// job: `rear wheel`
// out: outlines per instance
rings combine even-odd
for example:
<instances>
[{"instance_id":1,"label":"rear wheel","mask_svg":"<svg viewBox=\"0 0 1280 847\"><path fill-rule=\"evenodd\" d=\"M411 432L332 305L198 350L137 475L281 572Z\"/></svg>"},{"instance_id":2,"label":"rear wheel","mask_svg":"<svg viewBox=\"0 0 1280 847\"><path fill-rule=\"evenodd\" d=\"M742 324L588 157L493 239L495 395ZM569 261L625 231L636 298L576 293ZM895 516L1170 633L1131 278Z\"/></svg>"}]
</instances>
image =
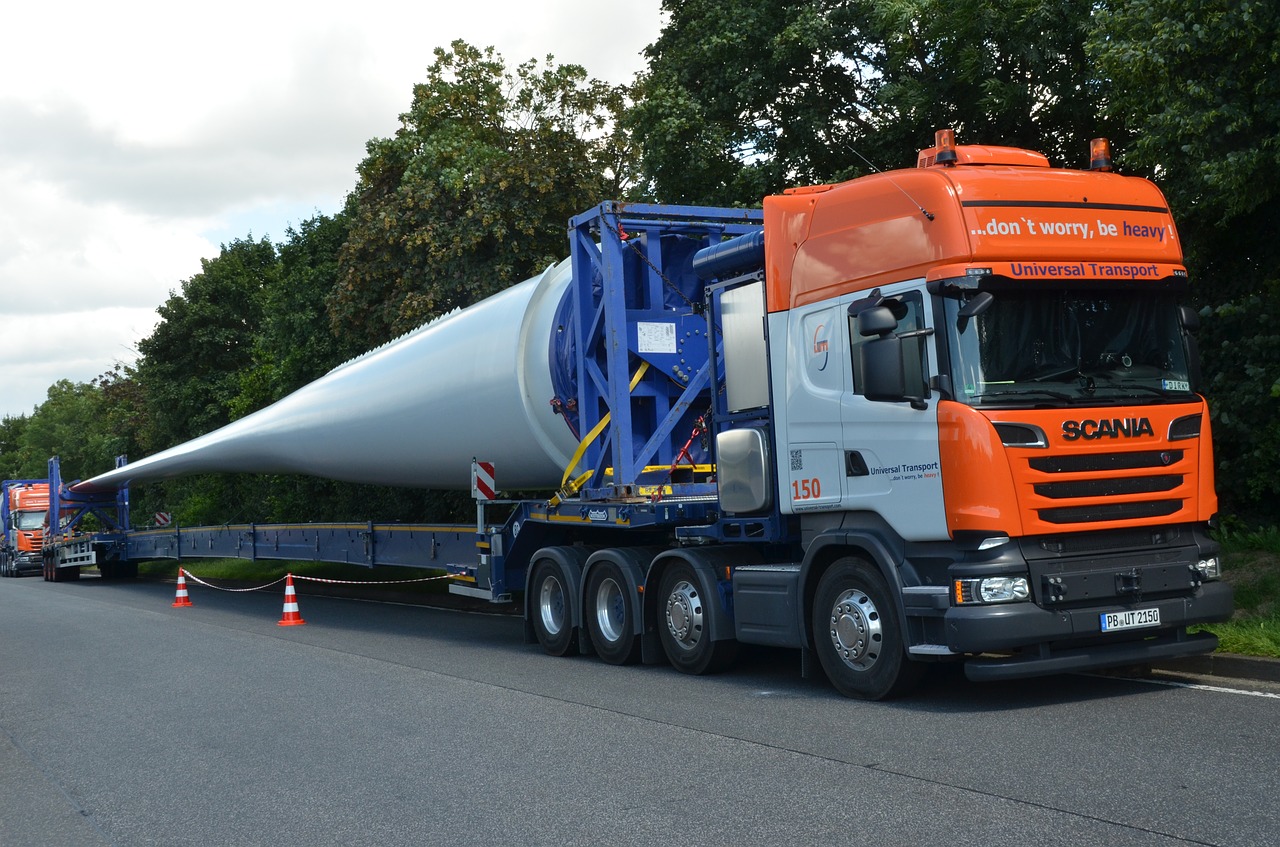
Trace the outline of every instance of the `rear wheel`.
<instances>
[{"instance_id":1,"label":"rear wheel","mask_svg":"<svg viewBox=\"0 0 1280 847\"><path fill-rule=\"evenodd\" d=\"M634 624L637 606L620 567L612 561L601 561L593 568L588 581L586 625L597 654L607 663L621 665L633 663L639 655L639 641Z\"/></svg>"},{"instance_id":2,"label":"rear wheel","mask_svg":"<svg viewBox=\"0 0 1280 847\"><path fill-rule=\"evenodd\" d=\"M692 674L706 674L718 672L728 667L736 657L738 642L734 640L711 641L715 616L723 613L715 599L704 596L693 568L685 562L677 562L665 571L660 582L659 632L665 653L673 666L682 672Z\"/></svg>"},{"instance_id":3,"label":"rear wheel","mask_svg":"<svg viewBox=\"0 0 1280 847\"><path fill-rule=\"evenodd\" d=\"M860 699L877 700L904 694L918 683L924 671L923 666L908 659L902 637L897 610L887 586L876 568L862 559L847 557L834 563L820 578L814 601L812 626L815 651L829 679L842 694Z\"/></svg>"},{"instance_id":4,"label":"rear wheel","mask_svg":"<svg viewBox=\"0 0 1280 847\"><path fill-rule=\"evenodd\" d=\"M569 583L560 565L553 560L543 559L535 565L530 586L532 597L530 612L532 626L538 642L549 655L562 656L568 653L576 641L573 623L573 598Z\"/></svg>"}]
</instances>

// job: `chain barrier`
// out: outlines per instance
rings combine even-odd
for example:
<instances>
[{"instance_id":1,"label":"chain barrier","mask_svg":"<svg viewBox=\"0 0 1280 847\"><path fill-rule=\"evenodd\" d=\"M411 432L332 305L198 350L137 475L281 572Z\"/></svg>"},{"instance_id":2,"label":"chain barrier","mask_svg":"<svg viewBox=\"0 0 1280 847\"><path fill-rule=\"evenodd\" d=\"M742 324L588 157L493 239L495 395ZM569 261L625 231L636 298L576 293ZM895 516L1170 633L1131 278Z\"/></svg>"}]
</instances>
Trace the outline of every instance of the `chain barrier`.
<instances>
[{"instance_id":1,"label":"chain barrier","mask_svg":"<svg viewBox=\"0 0 1280 847\"><path fill-rule=\"evenodd\" d=\"M215 585L204 580L188 571L184 568L178 568L178 575L187 578L200 585L217 590L229 592L249 592L262 590L282 583L288 578L288 574L272 582L259 586L247 588L231 588Z\"/></svg>"},{"instance_id":2,"label":"chain barrier","mask_svg":"<svg viewBox=\"0 0 1280 847\"><path fill-rule=\"evenodd\" d=\"M431 577L401 580L379 581L340 580L292 574L293 579L332 584L342 584L366 586L379 585L392 585L428 582L453 578L453 575L447 574Z\"/></svg>"},{"instance_id":3,"label":"chain barrier","mask_svg":"<svg viewBox=\"0 0 1280 847\"><path fill-rule=\"evenodd\" d=\"M289 573L272 582L259 586L244 588L231 588L215 585L200 578L184 568L179 567L178 571L179 575L205 587L228 592L249 592L267 589L282 583L291 577L295 580L304 580L322 583L367 586L404 584L428 582L452 578L449 574L431 577L401 580L377 581L341 580L293 574Z\"/></svg>"}]
</instances>

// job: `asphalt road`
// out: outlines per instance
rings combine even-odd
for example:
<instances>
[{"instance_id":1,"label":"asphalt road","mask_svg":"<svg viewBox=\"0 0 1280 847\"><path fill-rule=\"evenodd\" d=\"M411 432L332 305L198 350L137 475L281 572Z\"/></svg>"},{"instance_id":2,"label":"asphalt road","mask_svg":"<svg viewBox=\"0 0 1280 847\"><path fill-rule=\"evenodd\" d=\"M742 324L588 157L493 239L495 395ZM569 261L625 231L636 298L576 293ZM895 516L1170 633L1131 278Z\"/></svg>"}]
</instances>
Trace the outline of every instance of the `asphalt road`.
<instances>
[{"instance_id":1,"label":"asphalt road","mask_svg":"<svg viewBox=\"0 0 1280 847\"><path fill-rule=\"evenodd\" d=\"M302 596L304 627L279 627L283 592L223 593L192 585L193 608L174 609L171 584L82 582L66 584L0 579L0 845L617 845L666 843L712 845L1272 845L1280 843L1280 697L1273 693L1198 688L1103 677L1063 676L1027 682L977 685L944 673L908 700L875 705L842 699L822 682L801 680L794 652L754 652L727 675L692 679L665 667L610 667L590 658L556 659L523 642L520 620L452 611Z\"/></svg>"}]
</instances>

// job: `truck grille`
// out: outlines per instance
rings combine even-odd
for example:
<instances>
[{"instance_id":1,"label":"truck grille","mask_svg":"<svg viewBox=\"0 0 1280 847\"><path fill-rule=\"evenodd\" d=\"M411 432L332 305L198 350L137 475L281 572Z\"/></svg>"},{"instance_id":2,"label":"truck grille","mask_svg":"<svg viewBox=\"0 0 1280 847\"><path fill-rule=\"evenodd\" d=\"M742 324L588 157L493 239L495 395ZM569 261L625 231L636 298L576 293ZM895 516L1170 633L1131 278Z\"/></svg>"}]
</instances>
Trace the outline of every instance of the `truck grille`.
<instances>
[{"instance_id":1,"label":"truck grille","mask_svg":"<svg viewBox=\"0 0 1280 847\"><path fill-rule=\"evenodd\" d=\"M1093 472L1155 468L1165 468L1182 461L1184 457L1184 450L1164 450L1123 453L1094 454L1041 457L1031 459L1028 464L1035 470L1047 473Z\"/></svg>"},{"instance_id":2,"label":"truck grille","mask_svg":"<svg viewBox=\"0 0 1280 847\"><path fill-rule=\"evenodd\" d=\"M1047 456L1024 456L1022 500L1024 512L1033 525L1026 528L1034 532L1050 532L1072 527L1099 527L1174 516L1195 504L1195 452L1181 449L1095 452Z\"/></svg>"}]
</instances>

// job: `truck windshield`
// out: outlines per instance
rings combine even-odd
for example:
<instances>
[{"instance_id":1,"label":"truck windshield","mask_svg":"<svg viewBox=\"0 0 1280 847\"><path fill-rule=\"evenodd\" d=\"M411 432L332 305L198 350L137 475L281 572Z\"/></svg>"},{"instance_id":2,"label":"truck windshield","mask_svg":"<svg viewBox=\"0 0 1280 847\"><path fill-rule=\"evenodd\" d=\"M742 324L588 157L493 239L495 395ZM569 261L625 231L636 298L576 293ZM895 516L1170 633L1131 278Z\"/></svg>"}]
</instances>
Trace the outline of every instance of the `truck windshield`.
<instances>
[{"instance_id":1,"label":"truck windshield","mask_svg":"<svg viewBox=\"0 0 1280 847\"><path fill-rule=\"evenodd\" d=\"M1187 401L1193 397L1177 301L1170 292L1105 289L1020 288L991 291L994 299L970 318L960 314L973 295L944 298L955 399L974 405L1024 404L1028 402L1109 403Z\"/></svg>"},{"instance_id":2,"label":"truck windshield","mask_svg":"<svg viewBox=\"0 0 1280 847\"><path fill-rule=\"evenodd\" d=\"M46 516L46 511L25 511L14 513L14 524L17 529L26 530L42 529Z\"/></svg>"}]
</instances>

